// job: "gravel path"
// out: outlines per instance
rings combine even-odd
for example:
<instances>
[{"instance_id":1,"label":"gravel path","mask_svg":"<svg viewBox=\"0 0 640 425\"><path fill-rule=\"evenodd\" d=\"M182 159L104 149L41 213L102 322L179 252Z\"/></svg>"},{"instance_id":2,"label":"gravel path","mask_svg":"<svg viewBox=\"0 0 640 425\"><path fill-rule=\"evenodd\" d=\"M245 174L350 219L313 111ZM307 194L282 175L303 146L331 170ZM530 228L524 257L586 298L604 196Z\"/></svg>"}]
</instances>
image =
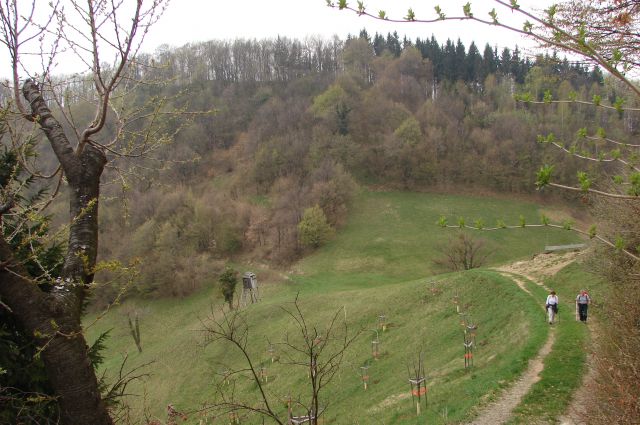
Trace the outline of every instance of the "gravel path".
<instances>
[{"instance_id":1,"label":"gravel path","mask_svg":"<svg viewBox=\"0 0 640 425\"><path fill-rule=\"evenodd\" d=\"M591 350L587 355L586 365L587 371L583 378L581 385L576 391L573 396L570 404L564 415L559 418L560 425L588 425L588 418L585 417L586 408L589 404L594 402L592 394L596 379L596 368L594 364L594 357L592 352L598 350L597 347L601 333L600 327L596 316L595 318L592 312L589 316L588 324L591 337Z\"/></svg>"},{"instance_id":2,"label":"gravel path","mask_svg":"<svg viewBox=\"0 0 640 425\"><path fill-rule=\"evenodd\" d=\"M567 253L562 255L550 254L541 254L529 261L524 261L512 264L499 269L499 271L518 274L525 277L548 290L539 280L545 277L551 276L576 259L579 253ZM564 415L557 419L561 425L588 425L588 420L584 416L585 408L590 402L592 387L596 378L593 356L590 352L587 357L587 371L584 377L581 385L576 391L568 408ZM597 318L591 314L588 325L592 336L592 351L598 343L598 337L600 332ZM518 280L514 278L516 282L522 289L526 290Z\"/></svg>"},{"instance_id":3,"label":"gravel path","mask_svg":"<svg viewBox=\"0 0 640 425\"><path fill-rule=\"evenodd\" d=\"M551 351L555 338L555 329L551 327L547 340L544 345L530 362L528 368L518 380L495 401L485 406L471 425L497 425L506 423L511 417L513 409L518 405L524 396L539 379L544 366L544 360ZM576 253L568 253L563 255L549 254L541 254L528 261L522 261L497 269L506 274L525 292L532 296L531 292L527 290L526 286L521 276L548 290L549 290L542 282L542 278L552 275L576 259ZM562 425L582 425L575 421L571 418L567 417Z\"/></svg>"},{"instance_id":4,"label":"gravel path","mask_svg":"<svg viewBox=\"0 0 640 425\"><path fill-rule=\"evenodd\" d=\"M540 380L540 374L544 367L543 362L546 356L551 352L552 346L555 340L555 333L552 328L549 336L545 344L537 354L535 358L531 360L527 369L518 381L504 393L503 393L499 399L485 407L481 413L470 425L496 425L505 423L510 417L513 410L520 402L524 396L536 382Z\"/></svg>"}]
</instances>

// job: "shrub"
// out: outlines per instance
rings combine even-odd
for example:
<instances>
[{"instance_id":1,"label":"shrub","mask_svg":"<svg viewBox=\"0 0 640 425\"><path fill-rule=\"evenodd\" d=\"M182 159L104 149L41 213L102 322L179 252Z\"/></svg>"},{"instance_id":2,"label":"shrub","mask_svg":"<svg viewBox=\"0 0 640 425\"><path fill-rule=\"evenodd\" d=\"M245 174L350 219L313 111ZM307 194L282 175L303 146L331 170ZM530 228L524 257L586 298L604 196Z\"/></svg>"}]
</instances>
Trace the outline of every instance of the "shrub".
<instances>
[{"instance_id":1,"label":"shrub","mask_svg":"<svg viewBox=\"0 0 640 425\"><path fill-rule=\"evenodd\" d=\"M324 211L318 205L306 209L302 218L298 225L299 237L301 243L305 246L316 248L326 242L332 235L334 230L328 223Z\"/></svg>"}]
</instances>

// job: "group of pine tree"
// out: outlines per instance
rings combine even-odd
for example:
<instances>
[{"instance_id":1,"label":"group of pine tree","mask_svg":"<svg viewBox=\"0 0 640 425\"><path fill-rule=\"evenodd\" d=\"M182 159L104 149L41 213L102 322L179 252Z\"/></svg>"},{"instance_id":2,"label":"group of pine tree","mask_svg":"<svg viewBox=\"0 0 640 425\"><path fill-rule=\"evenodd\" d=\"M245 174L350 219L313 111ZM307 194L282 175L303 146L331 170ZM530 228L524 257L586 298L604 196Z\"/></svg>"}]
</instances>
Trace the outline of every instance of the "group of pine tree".
<instances>
[{"instance_id":1,"label":"group of pine tree","mask_svg":"<svg viewBox=\"0 0 640 425\"><path fill-rule=\"evenodd\" d=\"M517 95L532 100L602 97L603 102L615 102L621 91L597 69L552 55L525 56L517 47L500 49L486 45L482 54L473 42L467 49L461 41L440 43L433 37L411 41L394 34L369 36L364 30L358 36L326 38L211 41L171 48L164 46L130 64L148 83L140 87L133 102L143 104L153 98L168 98L166 109L215 112L197 115L185 124L177 116L164 121L164 131L176 139L130 170L108 171L106 179L120 183L106 186L101 215L101 259L141 260L140 273L127 292L135 296L184 296L206 285L215 285L228 257L239 256L277 263L289 263L328 239L345 221L351 200L358 187L407 190L486 190L505 193L534 193L537 168L544 163L557 163L560 181L572 182L580 165L567 155L536 143L537 135L553 132L562 143L575 149L595 148L600 142L577 136L582 133L594 134L604 126L623 142L637 131L635 118L625 113L575 104L541 105L516 100ZM87 113L82 101L92 94L91 80L76 78L58 88L79 116ZM120 292L118 285L103 285L93 299L97 306L112 302ZM64 202L58 202L51 215L64 218Z\"/></svg>"}]
</instances>

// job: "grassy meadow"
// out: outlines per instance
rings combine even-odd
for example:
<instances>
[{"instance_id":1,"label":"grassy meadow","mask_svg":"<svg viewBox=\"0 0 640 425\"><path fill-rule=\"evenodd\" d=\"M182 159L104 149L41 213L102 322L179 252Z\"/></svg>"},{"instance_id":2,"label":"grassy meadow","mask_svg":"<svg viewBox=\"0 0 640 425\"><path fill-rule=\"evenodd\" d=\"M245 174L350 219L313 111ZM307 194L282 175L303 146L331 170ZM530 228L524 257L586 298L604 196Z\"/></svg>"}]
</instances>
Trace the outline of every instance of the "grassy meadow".
<instances>
[{"instance_id":1,"label":"grassy meadow","mask_svg":"<svg viewBox=\"0 0 640 425\"><path fill-rule=\"evenodd\" d=\"M443 274L432 262L458 230L440 228L435 224L441 214L453 220L462 215L470 222L481 217L488 225L499 219L516 224L521 214L530 222L539 222L539 208L532 203L460 196L406 193L362 192L355 201L348 224L329 243L283 272L236 264L239 270L254 269L261 284L262 301L242 310L250 329L249 349L256 364L266 366L270 380L264 385L276 410L284 413L284 395L307 395L307 370L271 361L267 352L268 341L278 343L287 333L295 337L295 325L284 312L298 293L305 319L323 329L337 311L351 332L360 332L343 361L341 370L321 395L321 402L327 405L325 424L378 424L454 423L473 416L474 406L490 401L500 389L517 377L543 343L549 330L541 318L540 306L510 280L488 270ZM209 289L182 299L132 300L114 308L94 324L95 316L87 318L89 343L106 330L112 328L102 368L111 379L116 376L126 352L128 367L150 363L144 370L150 374L144 380L132 383L128 389L132 417L152 416L163 420L167 403L188 414L188 424L213 419L199 410L214 400L214 388L222 370L243 366L239 352L221 342L206 344L207 335L202 332L208 317L219 314L222 302L218 287ZM576 242L574 233L550 228L536 228L472 233L486 240L493 253L489 263L497 264L529 256L542 250L544 245ZM474 369L464 371L462 327L451 299L458 295L461 304L479 326ZM418 419L410 396L407 367L420 354L426 367L429 405ZM139 312L143 353L138 353L127 326L126 314L135 310ZM370 348L378 315L385 313L390 323L386 332L379 332L381 357L373 360ZM236 393L252 399L256 385L239 376L234 381ZM364 392L359 367L369 364L370 387ZM245 417L241 423L263 423L255 418Z\"/></svg>"},{"instance_id":2,"label":"grassy meadow","mask_svg":"<svg viewBox=\"0 0 640 425\"><path fill-rule=\"evenodd\" d=\"M348 225L340 231L334 240L295 265L293 280L300 284L300 290L313 290L317 286L331 288L360 288L401 282L440 273L445 271L432 263L434 259L440 258L445 247L460 230L436 226L439 216L446 216L450 223L456 223L459 216L464 217L469 225L481 218L487 227L493 225L500 219L509 224L518 225L521 214L529 224L540 223L541 209L537 204L484 197L398 192L364 192L357 199L350 212ZM493 253L488 259L488 264L499 264L516 259L530 256L543 250L545 245L561 245L567 243L574 243L579 240L575 233L561 229L543 228L520 228L494 231L482 231L466 230L475 238L485 240L487 249Z\"/></svg>"}]
</instances>

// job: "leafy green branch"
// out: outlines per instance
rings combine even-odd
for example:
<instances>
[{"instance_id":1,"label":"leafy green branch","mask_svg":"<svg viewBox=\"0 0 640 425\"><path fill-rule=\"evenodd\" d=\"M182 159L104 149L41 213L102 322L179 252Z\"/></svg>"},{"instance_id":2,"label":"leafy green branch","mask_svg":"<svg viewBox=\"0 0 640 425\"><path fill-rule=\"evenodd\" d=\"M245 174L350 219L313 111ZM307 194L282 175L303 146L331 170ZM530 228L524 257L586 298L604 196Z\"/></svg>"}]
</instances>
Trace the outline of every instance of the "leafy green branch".
<instances>
[{"instance_id":1,"label":"leafy green branch","mask_svg":"<svg viewBox=\"0 0 640 425\"><path fill-rule=\"evenodd\" d=\"M640 172L632 173L629 178L630 189L624 194L608 192L592 188L593 180L586 172L580 171L577 174L579 186L570 186L552 182L554 167L553 165L543 165L537 173L536 185L539 190L547 186L560 188L571 191L578 192L585 194L594 194L610 198L621 199L636 200L640 199ZM617 175L613 182L621 184L622 177Z\"/></svg>"},{"instance_id":2,"label":"leafy green branch","mask_svg":"<svg viewBox=\"0 0 640 425\"><path fill-rule=\"evenodd\" d=\"M457 225L448 224L448 220L446 216L441 216L436 224L444 228L459 228L472 230L489 231L497 231L505 229L540 228L544 227L555 228L574 232L587 237L591 240L596 240L620 252L637 261L640 261L640 256L636 249L633 253L626 245L626 241L623 237L618 235L614 242L597 233L597 228L594 224L587 230L576 228L572 220L566 220L561 223L553 223L544 213L540 218L540 223L536 224L527 224L524 217L520 216L519 225L508 225L501 219L497 220L495 226L486 227L481 219L475 221L475 226L466 225L466 219L459 216Z\"/></svg>"},{"instance_id":3,"label":"leafy green branch","mask_svg":"<svg viewBox=\"0 0 640 425\"><path fill-rule=\"evenodd\" d=\"M514 99L519 102L536 105L555 104L578 104L598 107L607 110L614 110L618 112L640 112L640 108L634 107L623 107L624 99L618 98L610 105L603 104L601 97L594 97L591 101L579 100L575 97L575 93L570 93L567 99L553 99L551 92L548 90L544 93L542 101L533 100L532 94L528 92L515 94Z\"/></svg>"},{"instance_id":4,"label":"leafy green branch","mask_svg":"<svg viewBox=\"0 0 640 425\"><path fill-rule=\"evenodd\" d=\"M584 138L588 140L594 141L598 141L600 140L613 144L617 145L631 148L635 148L640 147L640 144L634 144L623 142L606 137L595 136L591 136L585 135Z\"/></svg>"},{"instance_id":5,"label":"leafy green branch","mask_svg":"<svg viewBox=\"0 0 640 425\"><path fill-rule=\"evenodd\" d=\"M597 157L586 151L582 151L578 152L576 143L568 148L561 142L555 140L555 137L551 137L547 136L538 136L538 142L545 144L550 144L568 154L577 158L589 161L598 162L619 162L628 167L637 171L640 171L637 167L622 157L622 155L619 149L615 149L608 152L603 151L599 153ZM594 138L591 140L599 140Z\"/></svg>"}]
</instances>

